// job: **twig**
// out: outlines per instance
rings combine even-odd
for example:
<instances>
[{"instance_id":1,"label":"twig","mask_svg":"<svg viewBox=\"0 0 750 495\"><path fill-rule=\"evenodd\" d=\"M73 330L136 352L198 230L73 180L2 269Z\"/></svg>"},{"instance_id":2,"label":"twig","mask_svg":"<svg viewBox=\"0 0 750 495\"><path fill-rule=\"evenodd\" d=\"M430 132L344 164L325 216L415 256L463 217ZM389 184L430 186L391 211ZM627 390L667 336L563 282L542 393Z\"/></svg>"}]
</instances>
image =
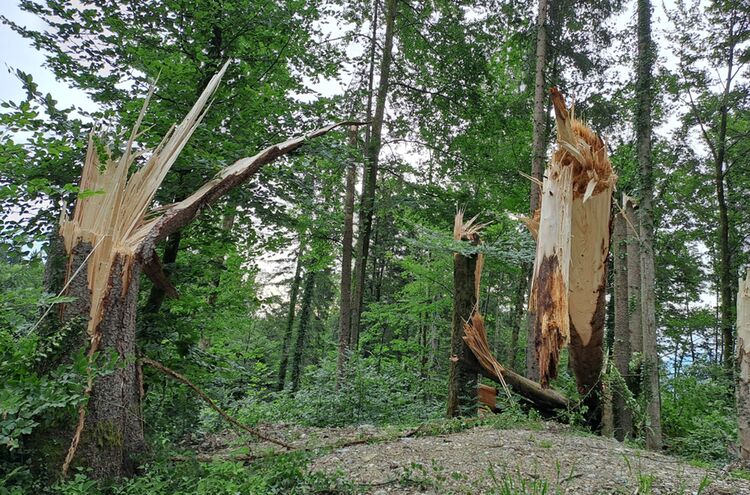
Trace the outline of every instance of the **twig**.
<instances>
[{"instance_id":1,"label":"twig","mask_svg":"<svg viewBox=\"0 0 750 495\"><path fill-rule=\"evenodd\" d=\"M199 454L194 456L178 455L170 456L168 460L176 462L187 462L191 461L206 462L210 462L218 460L238 461L247 462L253 461L265 457L251 454L239 455L221 455Z\"/></svg>"},{"instance_id":2,"label":"twig","mask_svg":"<svg viewBox=\"0 0 750 495\"><path fill-rule=\"evenodd\" d=\"M181 382L189 387L223 418L228 422L237 427L261 439L280 446L290 450L294 450L294 446L268 436L255 429L242 424L218 407L212 399L203 391L184 376L158 362L146 357L141 357L140 362L158 370L177 381Z\"/></svg>"}]
</instances>

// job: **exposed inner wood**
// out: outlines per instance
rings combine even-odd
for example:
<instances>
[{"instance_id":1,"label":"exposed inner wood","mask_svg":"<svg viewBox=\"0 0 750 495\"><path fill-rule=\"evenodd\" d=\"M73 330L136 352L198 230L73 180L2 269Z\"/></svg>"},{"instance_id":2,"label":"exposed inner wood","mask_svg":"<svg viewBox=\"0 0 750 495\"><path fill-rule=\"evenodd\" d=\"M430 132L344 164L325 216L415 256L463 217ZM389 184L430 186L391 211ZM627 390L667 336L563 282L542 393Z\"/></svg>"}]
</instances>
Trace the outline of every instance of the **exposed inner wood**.
<instances>
[{"instance_id":1,"label":"exposed inner wood","mask_svg":"<svg viewBox=\"0 0 750 495\"><path fill-rule=\"evenodd\" d=\"M739 368L739 374L737 386L737 403L739 434L739 447L741 459L747 463L750 459L750 268L748 268L745 280L740 279L739 290L737 296L737 353Z\"/></svg>"},{"instance_id":2,"label":"exposed inner wood","mask_svg":"<svg viewBox=\"0 0 750 495\"><path fill-rule=\"evenodd\" d=\"M604 143L593 131L575 117L555 87L551 91L557 126L557 145L544 178L539 214L525 222L537 240L537 247L529 309L535 315L534 338L539 364L540 382L545 388L556 375L561 350L572 341L571 360L580 392L588 395L596 386L601 370L601 347L604 319L604 295L610 239L610 205L616 178L609 161Z\"/></svg>"}]
</instances>

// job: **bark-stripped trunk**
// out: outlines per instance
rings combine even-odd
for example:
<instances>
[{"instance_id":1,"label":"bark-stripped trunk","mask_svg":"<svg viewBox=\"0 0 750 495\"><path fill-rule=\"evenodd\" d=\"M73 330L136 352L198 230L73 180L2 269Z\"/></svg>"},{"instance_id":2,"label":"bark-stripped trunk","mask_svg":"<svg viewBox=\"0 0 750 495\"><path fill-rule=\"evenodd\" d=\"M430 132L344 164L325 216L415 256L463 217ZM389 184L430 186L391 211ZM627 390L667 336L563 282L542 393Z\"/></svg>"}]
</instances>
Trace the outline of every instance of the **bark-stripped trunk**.
<instances>
[{"instance_id":1,"label":"bark-stripped trunk","mask_svg":"<svg viewBox=\"0 0 750 495\"><path fill-rule=\"evenodd\" d=\"M564 166L559 159L553 158L543 185L536 255L529 303L530 311L533 315L534 329L533 336L539 371L539 381L546 388L549 384L549 379L556 376L560 350L569 342L569 319L568 300L570 260L571 216L573 194L572 187L572 166Z\"/></svg>"},{"instance_id":2,"label":"bark-stripped trunk","mask_svg":"<svg viewBox=\"0 0 750 495\"><path fill-rule=\"evenodd\" d=\"M315 286L315 272L311 271L305 275L305 281L304 285L299 319L291 370L291 376L292 392L296 392L299 388L301 377L302 367L304 355L304 350L308 338L308 334L311 323L312 306L313 294Z\"/></svg>"},{"instance_id":3,"label":"bark-stripped trunk","mask_svg":"<svg viewBox=\"0 0 750 495\"><path fill-rule=\"evenodd\" d=\"M542 182L548 127L548 109L546 105L545 69L547 61L547 34L548 0L538 0L538 6L536 24L535 73L535 85L533 119L531 178L536 179L531 182L530 199L530 211L532 215L540 208L540 189L538 184ZM535 314L530 311L528 321L528 335L526 349L526 376L530 379L539 381L539 359L535 342ZM531 274L531 266L526 265L523 273L528 273L526 285Z\"/></svg>"},{"instance_id":4,"label":"bark-stripped trunk","mask_svg":"<svg viewBox=\"0 0 750 495\"><path fill-rule=\"evenodd\" d=\"M654 49L651 38L651 0L638 0L637 9L638 56L636 90L637 88L636 129L637 153L640 172L642 197L639 210L641 277L641 289L643 344L643 387L647 405L648 423L646 430L646 444L648 449L657 450L662 449L662 436L660 410L659 359L657 345L655 310L655 274L653 244L654 234L653 192L654 186L651 146L652 76L654 58Z\"/></svg>"},{"instance_id":5,"label":"bark-stripped trunk","mask_svg":"<svg viewBox=\"0 0 750 495\"><path fill-rule=\"evenodd\" d=\"M588 422L595 427L601 418L600 397L600 378L603 357L602 348L606 310L605 300L607 260L609 249L611 195L616 179L608 159L603 141L587 127L575 119L566 106L561 94L553 88L552 99L555 110L558 133L558 148L554 153L544 181L538 228L533 220L529 222L532 232L537 229L537 248L530 301L531 312L535 314L535 345L537 350L541 384L545 386L556 376L560 350L570 342L571 367L585 403L589 408Z\"/></svg>"},{"instance_id":6,"label":"bark-stripped trunk","mask_svg":"<svg viewBox=\"0 0 750 495\"><path fill-rule=\"evenodd\" d=\"M603 141L587 127L573 118L561 95L553 87L552 96L558 131L558 148L554 153L544 181L538 220L534 217L528 223L532 233L536 233L537 247L529 309L534 316L534 342L538 358L540 383L547 388L550 379L555 377L561 349L570 343L570 367L576 379L578 389L588 410L587 423L596 430L601 422L601 377L603 358L607 261L609 249L611 197L616 179L608 159Z\"/></svg>"},{"instance_id":7,"label":"bark-stripped trunk","mask_svg":"<svg viewBox=\"0 0 750 495\"><path fill-rule=\"evenodd\" d=\"M351 338L351 298L352 268L353 216L356 174L356 166L353 160L347 165L344 208L344 219L342 247L342 257L340 289L340 314L338 360L337 366L339 377L342 374L349 351L349 346ZM355 148L357 143L357 127L352 127L349 131L349 147Z\"/></svg>"},{"instance_id":8,"label":"bark-stripped trunk","mask_svg":"<svg viewBox=\"0 0 750 495\"><path fill-rule=\"evenodd\" d=\"M282 344L279 367L277 378L277 390L280 391L284 389L286 379L289 356L289 352L293 333L298 293L301 280L301 275L302 261L304 253L304 244L300 243L296 264L295 272L290 291L290 298L285 331Z\"/></svg>"},{"instance_id":9,"label":"bark-stripped trunk","mask_svg":"<svg viewBox=\"0 0 750 495\"><path fill-rule=\"evenodd\" d=\"M367 149L367 165L360 207L359 218L360 222L357 259L355 265L355 281L353 294L350 347L354 352L358 348L361 316L364 299L367 263L374 210L382 134L387 96L389 89L397 0L386 0L385 19L386 23L383 50L380 66L380 77L376 102Z\"/></svg>"},{"instance_id":10,"label":"bark-stripped trunk","mask_svg":"<svg viewBox=\"0 0 750 495\"><path fill-rule=\"evenodd\" d=\"M745 280L740 279L739 290L737 297L737 356L739 372L736 393L739 436L739 447L741 460L746 463L750 462L750 269L748 269Z\"/></svg>"},{"instance_id":11,"label":"bark-stripped trunk","mask_svg":"<svg viewBox=\"0 0 750 495\"><path fill-rule=\"evenodd\" d=\"M448 417L475 416L477 411L477 391L479 362L463 338L465 322L470 320L477 306L479 282L477 275L481 272L480 254L465 256L459 253L454 253L454 294L451 341L451 359L448 390L447 413ZM478 230L470 228L472 220L464 224L462 212L456 215L454 230L454 239L468 241L475 245L479 244Z\"/></svg>"},{"instance_id":12,"label":"bark-stripped trunk","mask_svg":"<svg viewBox=\"0 0 750 495\"><path fill-rule=\"evenodd\" d=\"M627 246L626 242L627 230L626 220L622 213L617 213L614 218L613 224L614 286L614 338L613 351L614 365L621 376L625 379L629 374L629 364L632 356L630 331L628 323L628 297ZM622 383L612 383L612 401L615 427L613 436L622 441L625 437L632 436L632 414L625 400L628 391L621 389Z\"/></svg>"}]
</instances>

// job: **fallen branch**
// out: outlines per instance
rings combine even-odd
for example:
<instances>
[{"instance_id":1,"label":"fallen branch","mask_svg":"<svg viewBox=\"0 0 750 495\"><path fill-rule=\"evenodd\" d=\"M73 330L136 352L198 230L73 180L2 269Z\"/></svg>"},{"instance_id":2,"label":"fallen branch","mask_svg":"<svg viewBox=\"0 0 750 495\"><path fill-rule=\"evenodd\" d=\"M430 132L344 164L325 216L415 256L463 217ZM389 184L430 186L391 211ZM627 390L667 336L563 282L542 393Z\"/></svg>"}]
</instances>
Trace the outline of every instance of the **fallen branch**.
<instances>
[{"instance_id":1,"label":"fallen branch","mask_svg":"<svg viewBox=\"0 0 750 495\"><path fill-rule=\"evenodd\" d=\"M289 450L295 449L291 445L279 440L270 437L255 429L242 424L238 421L219 408L209 396L184 376L156 361L144 357L140 359L141 363L146 364L162 372L168 376L188 386L214 410L228 422L233 425L261 439L283 447Z\"/></svg>"},{"instance_id":2,"label":"fallen branch","mask_svg":"<svg viewBox=\"0 0 750 495\"><path fill-rule=\"evenodd\" d=\"M538 410L545 413L553 413L562 410L568 410L571 406L570 401L564 396L555 390L549 389L543 389L539 384L520 375L507 368L504 368L503 377L504 381L512 390L526 399ZM475 371L487 378L501 385L503 385L493 370L489 370L480 366L475 368Z\"/></svg>"}]
</instances>

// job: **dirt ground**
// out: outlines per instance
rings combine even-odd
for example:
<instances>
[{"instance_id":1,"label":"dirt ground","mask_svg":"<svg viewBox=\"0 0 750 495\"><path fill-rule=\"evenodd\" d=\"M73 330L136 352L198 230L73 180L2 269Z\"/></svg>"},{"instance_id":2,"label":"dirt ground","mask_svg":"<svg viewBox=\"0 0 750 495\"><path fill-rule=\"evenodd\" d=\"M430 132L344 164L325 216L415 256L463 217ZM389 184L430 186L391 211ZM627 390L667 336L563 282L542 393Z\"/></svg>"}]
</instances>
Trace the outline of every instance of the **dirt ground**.
<instances>
[{"instance_id":1,"label":"dirt ground","mask_svg":"<svg viewBox=\"0 0 750 495\"><path fill-rule=\"evenodd\" d=\"M347 428L305 428L279 425L265 428L264 432L288 440L297 448L322 449L310 466L310 470L347 477L366 494L497 494L501 495L612 494L660 494L750 495L750 481L739 479L722 470L695 467L679 459L626 446L614 440L581 433L550 421L534 429L499 429L487 426L480 426L452 434L429 435L413 431L384 430L371 427ZM204 451L216 451L227 444L228 438L219 437L202 446ZM340 447L336 446L352 442L356 444ZM375 438L380 441L357 442Z\"/></svg>"}]
</instances>

